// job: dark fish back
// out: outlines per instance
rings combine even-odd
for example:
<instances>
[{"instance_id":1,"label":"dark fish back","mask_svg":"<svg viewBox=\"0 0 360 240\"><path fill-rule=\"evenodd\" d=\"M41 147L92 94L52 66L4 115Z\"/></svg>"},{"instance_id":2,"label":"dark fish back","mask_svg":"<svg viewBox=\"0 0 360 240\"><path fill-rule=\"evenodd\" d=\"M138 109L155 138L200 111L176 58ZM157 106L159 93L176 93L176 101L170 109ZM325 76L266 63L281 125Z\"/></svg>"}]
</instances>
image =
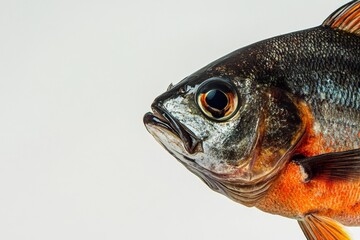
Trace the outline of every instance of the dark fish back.
<instances>
[{"instance_id":1,"label":"dark fish back","mask_svg":"<svg viewBox=\"0 0 360 240\"><path fill-rule=\"evenodd\" d=\"M238 76L251 79L257 84L264 87L276 87L291 93L308 103L313 112L318 130L323 133L329 145L349 149L360 147L360 37L346 32L321 26L312 29L296 32L268 39L238 50L210 65L211 72L216 75L233 77Z\"/></svg>"}]
</instances>

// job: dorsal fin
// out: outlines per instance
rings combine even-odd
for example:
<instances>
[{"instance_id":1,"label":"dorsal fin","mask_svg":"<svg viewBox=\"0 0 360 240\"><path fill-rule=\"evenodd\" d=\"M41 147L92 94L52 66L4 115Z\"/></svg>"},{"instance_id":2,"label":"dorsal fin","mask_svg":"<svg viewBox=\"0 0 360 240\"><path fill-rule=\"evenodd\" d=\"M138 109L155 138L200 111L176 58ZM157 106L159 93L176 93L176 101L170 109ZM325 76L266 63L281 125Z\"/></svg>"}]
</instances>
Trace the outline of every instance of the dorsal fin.
<instances>
[{"instance_id":1,"label":"dorsal fin","mask_svg":"<svg viewBox=\"0 0 360 240\"><path fill-rule=\"evenodd\" d=\"M360 0L354 0L341 7L333 13L323 22L322 26L325 26L355 34L359 36L360 36Z\"/></svg>"}]
</instances>

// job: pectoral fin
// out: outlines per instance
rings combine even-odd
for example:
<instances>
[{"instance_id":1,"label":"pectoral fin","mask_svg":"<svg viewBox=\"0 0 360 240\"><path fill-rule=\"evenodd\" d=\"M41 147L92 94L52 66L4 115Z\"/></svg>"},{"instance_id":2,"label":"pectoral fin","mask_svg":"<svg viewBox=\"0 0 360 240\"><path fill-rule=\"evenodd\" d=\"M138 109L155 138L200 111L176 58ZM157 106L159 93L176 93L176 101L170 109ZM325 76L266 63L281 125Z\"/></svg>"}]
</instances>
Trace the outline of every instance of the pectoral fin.
<instances>
[{"instance_id":1,"label":"pectoral fin","mask_svg":"<svg viewBox=\"0 0 360 240\"><path fill-rule=\"evenodd\" d=\"M298 221L299 224L304 234L308 240L351 240L350 236L347 234L340 224L329 218L325 217L318 216L310 214L306 216L301 220Z\"/></svg>"},{"instance_id":2,"label":"pectoral fin","mask_svg":"<svg viewBox=\"0 0 360 240\"><path fill-rule=\"evenodd\" d=\"M324 176L330 179L341 179L345 180L356 179L360 179L360 149L354 149L349 151L328 153L316 156L293 160L299 165L300 165L305 176L305 181L309 181L314 178L318 176Z\"/></svg>"}]
</instances>

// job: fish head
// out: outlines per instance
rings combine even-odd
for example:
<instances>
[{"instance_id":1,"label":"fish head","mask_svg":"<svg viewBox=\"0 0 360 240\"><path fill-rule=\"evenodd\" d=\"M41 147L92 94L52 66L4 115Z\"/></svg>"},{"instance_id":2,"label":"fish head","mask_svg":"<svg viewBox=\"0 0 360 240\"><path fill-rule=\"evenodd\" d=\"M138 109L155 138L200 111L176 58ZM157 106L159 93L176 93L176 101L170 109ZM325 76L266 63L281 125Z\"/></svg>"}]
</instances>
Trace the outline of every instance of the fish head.
<instances>
[{"instance_id":1,"label":"fish head","mask_svg":"<svg viewBox=\"0 0 360 240\"><path fill-rule=\"evenodd\" d=\"M167 91L155 99L152 105L152 111L144 115L144 123L147 129L164 148L192 172L198 176L212 189L225 195L238 202L251 206L266 192L271 182L279 173L302 137L305 125L303 119L300 103L288 93L277 88L257 84L256 80L251 76L232 74L219 74L208 67L186 78L174 86L170 85Z\"/></svg>"}]
</instances>

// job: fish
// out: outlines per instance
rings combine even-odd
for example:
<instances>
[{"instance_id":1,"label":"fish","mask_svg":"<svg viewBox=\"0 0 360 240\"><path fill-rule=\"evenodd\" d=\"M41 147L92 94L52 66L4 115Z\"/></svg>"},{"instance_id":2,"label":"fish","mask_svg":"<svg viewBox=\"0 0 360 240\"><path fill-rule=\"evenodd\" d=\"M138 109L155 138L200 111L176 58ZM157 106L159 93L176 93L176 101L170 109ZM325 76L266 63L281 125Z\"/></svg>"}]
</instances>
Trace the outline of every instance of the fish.
<instances>
[{"instance_id":1,"label":"fish","mask_svg":"<svg viewBox=\"0 0 360 240\"><path fill-rule=\"evenodd\" d=\"M343 226L360 226L360 0L354 0L337 9L319 26L274 37L243 47L209 64L175 84L170 84L166 91L156 98L151 105L152 111L144 114L143 121L148 132L177 160L213 190L247 207L254 207L268 213L278 215L296 220L308 240L351 239Z\"/></svg>"}]
</instances>

